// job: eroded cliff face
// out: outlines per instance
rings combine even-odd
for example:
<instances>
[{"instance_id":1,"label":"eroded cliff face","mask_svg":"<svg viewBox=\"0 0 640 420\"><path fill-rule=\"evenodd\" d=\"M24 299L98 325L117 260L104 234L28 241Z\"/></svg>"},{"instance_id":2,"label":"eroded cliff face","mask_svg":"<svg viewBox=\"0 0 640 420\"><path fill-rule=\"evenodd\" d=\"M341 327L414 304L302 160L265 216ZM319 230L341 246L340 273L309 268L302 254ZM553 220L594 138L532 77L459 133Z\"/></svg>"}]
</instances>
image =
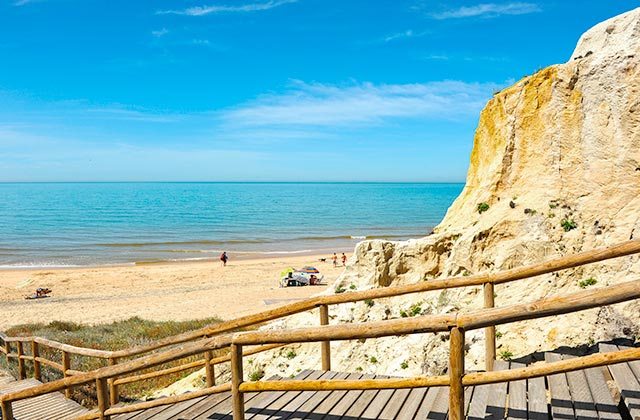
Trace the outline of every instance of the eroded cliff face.
<instances>
[{"instance_id":1,"label":"eroded cliff face","mask_svg":"<svg viewBox=\"0 0 640 420\"><path fill-rule=\"evenodd\" d=\"M493 272L640 237L640 8L597 25L582 36L575 51L568 63L548 67L496 94L481 112L465 187L431 237L404 242L366 241L359 244L338 284L358 290L424 281L436 278ZM573 346L618 337L640 338L640 303L634 302L552 318L499 326L498 352L507 351L517 356L566 345ZM441 374L447 366L448 344L446 334L427 334L410 336L332 343L333 370L396 375ZM363 322L419 314L433 314L482 307L482 294L479 287L387 299L343 305L331 308L331 323ZM596 288L640 277L639 257L629 257L495 287L498 306L579 290L579 281L594 277ZM246 372L262 369L268 374L291 375L304 368L318 368L320 361L318 344L293 346L247 359ZM483 332L474 330L467 335L467 362L471 368L483 365ZM318 314L309 312L265 327L282 328L318 325ZM478 204L488 203L489 209L480 214Z\"/></svg>"}]
</instances>

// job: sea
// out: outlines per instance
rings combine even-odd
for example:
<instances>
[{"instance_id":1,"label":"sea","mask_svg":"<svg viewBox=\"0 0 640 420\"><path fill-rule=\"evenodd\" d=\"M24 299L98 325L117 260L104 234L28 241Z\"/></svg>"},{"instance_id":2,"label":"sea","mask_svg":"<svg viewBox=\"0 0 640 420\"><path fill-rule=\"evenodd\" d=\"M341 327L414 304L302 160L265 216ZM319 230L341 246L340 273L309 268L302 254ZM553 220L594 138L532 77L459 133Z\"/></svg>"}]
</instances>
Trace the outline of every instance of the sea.
<instances>
[{"instance_id":1,"label":"sea","mask_svg":"<svg viewBox=\"0 0 640 420\"><path fill-rule=\"evenodd\" d=\"M0 269L95 266L217 259L221 251L227 251L231 259L281 256L297 254L328 254L351 250L361 240L375 238L401 240L425 236L440 222L450 205L462 190L464 184L428 183L0 183Z\"/></svg>"}]
</instances>

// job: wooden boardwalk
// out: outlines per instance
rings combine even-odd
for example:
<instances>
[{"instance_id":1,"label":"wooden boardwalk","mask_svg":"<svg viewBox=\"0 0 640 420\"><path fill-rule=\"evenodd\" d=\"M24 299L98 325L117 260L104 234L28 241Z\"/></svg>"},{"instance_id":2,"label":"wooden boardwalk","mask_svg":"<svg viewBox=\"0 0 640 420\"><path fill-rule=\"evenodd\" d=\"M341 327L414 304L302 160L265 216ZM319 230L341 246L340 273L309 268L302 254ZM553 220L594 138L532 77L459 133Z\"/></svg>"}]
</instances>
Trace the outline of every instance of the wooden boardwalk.
<instances>
[{"instance_id":1,"label":"wooden boardwalk","mask_svg":"<svg viewBox=\"0 0 640 420\"><path fill-rule=\"evenodd\" d=\"M468 419L640 419L640 361L554 375L526 380L470 387L465 390L465 411ZM449 387L378 390L267 392L247 394L245 398L246 419L260 420L273 419L327 419L331 420L380 419L447 419ZM197 420L212 419L231 419L232 403L230 393L222 393L167 406L116 416L116 420L170 419ZM352 374L306 370L300 373L295 379L347 379L373 378L371 375ZM522 363L496 361L496 370L524 367ZM565 354L545 353L545 360L550 361L573 357ZM600 345L603 351L617 350L616 346ZM617 395L622 395L622 405L617 399ZM608 383L613 384L613 393ZM276 381L282 378L269 378Z\"/></svg>"},{"instance_id":2,"label":"wooden boardwalk","mask_svg":"<svg viewBox=\"0 0 640 420\"><path fill-rule=\"evenodd\" d=\"M14 419L19 420L58 420L73 419L90 411L71 400L66 399L62 393L55 392L16 402L14 406ZM34 379L28 379L17 381L8 375L0 371L0 394L4 394L42 384L41 382Z\"/></svg>"},{"instance_id":3,"label":"wooden boardwalk","mask_svg":"<svg viewBox=\"0 0 640 420\"><path fill-rule=\"evenodd\" d=\"M465 391L465 414L468 419L622 419L640 419L640 361L626 363L504 383L468 387ZM246 419L260 420L311 419L345 420L366 419L448 419L448 387L406 389L330 391L289 391L249 393L245 395L245 407ZM115 416L113 420L177 419L186 420L223 419L232 420L232 401L230 391L178 403ZM16 402L14 406L14 420L71 419L90 412L78 404L64 398L63 394L56 392ZM304 370L295 379L352 379L385 378L383 376ZM0 373L0 394L26 388L40 384L35 378L17 381ZM495 370L520 368L526 365L516 362L496 361ZM544 358L548 362L574 357L567 354L545 353ZM613 351L626 348L608 344L600 344L600 351ZM286 380L279 377L273 377L268 380Z\"/></svg>"}]
</instances>

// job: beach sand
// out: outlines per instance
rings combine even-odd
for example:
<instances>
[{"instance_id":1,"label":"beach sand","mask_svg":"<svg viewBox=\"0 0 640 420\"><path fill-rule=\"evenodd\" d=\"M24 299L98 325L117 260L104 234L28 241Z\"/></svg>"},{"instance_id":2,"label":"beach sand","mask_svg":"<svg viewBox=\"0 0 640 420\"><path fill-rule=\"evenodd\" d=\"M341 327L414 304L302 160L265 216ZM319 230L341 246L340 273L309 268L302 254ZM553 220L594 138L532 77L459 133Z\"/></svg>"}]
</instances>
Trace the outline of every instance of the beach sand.
<instances>
[{"instance_id":1,"label":"beach sand","mask_svg":"<svg viewBox=\"0 0 640 420\"><path fill-rule=\"evenodd\" d=\"M322 292L332 285L344 267L333 268L329 258L326 263L318 260L330 256L326 255L289 256L278 258L230 261L226 267L222 267L220 261L173 263L130 266L0 271L0 330L23 323L59 321L70 321L94 324L104 323L136 316L152 320L186 320L218 316L224 320L269 309ZM299 268L305 265L312 265L318 268L324 276L325 286L279 288L278 281L280 272L288 266ZM49 299L25 300L24 296L33 294L37 287L46 287L54 290Z\"/></svg>"}]
</instances>

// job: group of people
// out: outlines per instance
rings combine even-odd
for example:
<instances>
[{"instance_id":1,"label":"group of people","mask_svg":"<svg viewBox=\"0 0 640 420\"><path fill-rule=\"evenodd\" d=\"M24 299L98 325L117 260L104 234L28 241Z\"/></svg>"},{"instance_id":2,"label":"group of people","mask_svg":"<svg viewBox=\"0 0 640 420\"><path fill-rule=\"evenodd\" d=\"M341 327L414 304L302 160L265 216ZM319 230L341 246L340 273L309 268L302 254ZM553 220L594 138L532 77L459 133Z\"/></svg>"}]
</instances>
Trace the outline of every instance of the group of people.
<instances>
[{"instance_id":1,"label":"group of people","mask_svg":"<svg viewBox=\"0 0 640 420\"><path fill-rule=\"evenodd\" d=\"M332 257L333 266L336 267L338 267L338 258L337 253L334 253ZM347 257L346 256L344 252L343 252L340 258L343 266L346 266Z\"/></svg>"}]
</instances>

